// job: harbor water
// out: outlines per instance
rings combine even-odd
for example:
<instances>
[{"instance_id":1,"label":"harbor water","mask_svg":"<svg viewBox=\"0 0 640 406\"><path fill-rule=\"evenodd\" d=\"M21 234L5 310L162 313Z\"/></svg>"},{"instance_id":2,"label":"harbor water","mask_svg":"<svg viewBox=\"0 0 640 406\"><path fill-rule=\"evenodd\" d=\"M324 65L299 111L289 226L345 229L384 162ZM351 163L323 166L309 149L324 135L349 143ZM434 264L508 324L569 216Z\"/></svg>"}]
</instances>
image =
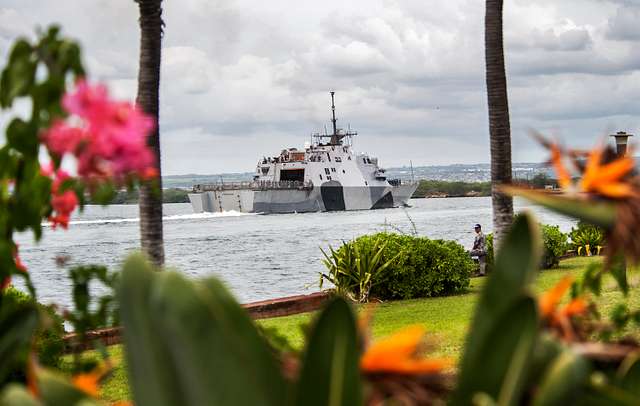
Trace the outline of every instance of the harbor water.
<instances>
[{"instance_id":1,"label":"harbor water","mask_svg":"<svg viewBox=\"0 0 640 406\"><path fill-rule=\"evenodd\" d=\"M167 265L192 278L215 276L223 280L241 302L246 302L318 291L318 273L324 270L320 247L337 246L343 241L365 234L384 230L408 233L416 232L429 238L455 240L469 249L474 237L473 224L481 223L486 233L491 232L491 198L411 199L409 208L341 212L265 215L237 213L193 213L190 204L164 204L164 233ZM118 270L124 258L139 248L139 231L138 210L136 205L114 205L106 207L86 206L84 212L74 214L68 230L45 228L41 242L35 243L31 234L19 235L20 254L29 271L38 292L39 300L46 303L56 303L66 308L70 303L70 288L66 268L56 267L56 256L70 257L69 264L105 264L112 270ZM559 225L563 231L569 231L574 223L569 219L516 200L516 211L531 209L542 223Z\"/></svg>"}]
</instances>

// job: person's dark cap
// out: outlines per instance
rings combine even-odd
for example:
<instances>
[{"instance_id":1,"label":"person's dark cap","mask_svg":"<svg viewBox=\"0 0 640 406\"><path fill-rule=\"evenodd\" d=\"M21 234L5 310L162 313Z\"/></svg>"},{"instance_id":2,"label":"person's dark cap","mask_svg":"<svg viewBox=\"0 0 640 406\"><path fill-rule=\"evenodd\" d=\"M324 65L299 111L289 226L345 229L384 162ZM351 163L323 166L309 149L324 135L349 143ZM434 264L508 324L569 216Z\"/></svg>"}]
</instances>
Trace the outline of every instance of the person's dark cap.
<instances>
[{"instance_id":1,"label":"person's dark cap","mask_svg":"<svg viewBox=\"0 0 640 406\"><path fill-rule=\"evenodd\" d=\"M479 224L475 224L474 229L477 228L481 228L481 225Z\"/></svg>"}]
</instances>

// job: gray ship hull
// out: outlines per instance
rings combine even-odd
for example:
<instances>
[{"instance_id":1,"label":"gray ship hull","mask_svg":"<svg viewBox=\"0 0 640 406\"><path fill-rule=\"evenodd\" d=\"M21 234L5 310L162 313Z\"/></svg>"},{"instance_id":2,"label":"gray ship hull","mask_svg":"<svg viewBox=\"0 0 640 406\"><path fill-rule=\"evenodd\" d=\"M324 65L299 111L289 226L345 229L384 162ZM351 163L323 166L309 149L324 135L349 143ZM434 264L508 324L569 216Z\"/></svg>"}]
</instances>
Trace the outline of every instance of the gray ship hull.
<instances>
[{"instance_id":1,"label":"gray ship hull","mask_svg":"<svg viewBox=\"0 0 640 406\"><path fill-rule=\"evenodd\" d=\"M327 211L364 210L398 207L407 205L409 199L417 187L417 183L405 184L395 186L377 187L361 186L342 186L339 182L331 181L310 189L242 189L206 191L188 194L195 213L233 211L252 213L297 213Z\"/></svg>"}]
</instances>

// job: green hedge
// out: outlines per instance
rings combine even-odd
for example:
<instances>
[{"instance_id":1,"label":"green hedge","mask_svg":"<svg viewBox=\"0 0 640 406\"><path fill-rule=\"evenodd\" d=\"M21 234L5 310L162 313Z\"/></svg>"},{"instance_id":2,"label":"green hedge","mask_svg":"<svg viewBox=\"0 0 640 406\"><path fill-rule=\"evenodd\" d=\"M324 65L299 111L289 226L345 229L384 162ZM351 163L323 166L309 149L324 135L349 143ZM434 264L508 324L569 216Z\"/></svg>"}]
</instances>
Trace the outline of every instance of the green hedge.
<instances>
[{"instance_id":1,"label":"green hedge","mask_svg":"<svg viewBox=\"0 0 640 406\"><path fill-rule=\"evenodd\" d=\"M378 238L385 242L382 263L399 255L381 274L379 281L374 281L370 296L383 300L394 299L405 299L447 295L460 292L469 286L470 278L475 265L463 247L454 241L432 240L425 237L418 237L389 233L376 233L378 234L361 236L347 244L364 244L372 246Z\"/></svg>"}]
</instances>

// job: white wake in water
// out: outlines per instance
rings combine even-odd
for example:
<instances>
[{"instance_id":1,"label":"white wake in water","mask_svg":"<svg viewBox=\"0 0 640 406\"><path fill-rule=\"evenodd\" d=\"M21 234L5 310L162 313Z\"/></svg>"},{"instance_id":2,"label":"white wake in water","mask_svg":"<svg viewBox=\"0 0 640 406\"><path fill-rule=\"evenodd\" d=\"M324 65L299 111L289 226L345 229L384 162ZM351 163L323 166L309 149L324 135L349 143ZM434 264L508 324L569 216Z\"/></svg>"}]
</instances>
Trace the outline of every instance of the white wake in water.
<instances>
[{"instance_id":1,"label":"white wake in water","mask_svg":"<svg viewBox=\"0 0 640 406\"><path fill-rule=\"evenodd\" d=\"M196 219L207 219L231 217L250 216L257 215L257 213L244 213L236 211L224 211L226 212L208 213L200 213L184 214L164 216L163 221L191 220ZM115 219L75 220L70 221L68 225L98 224L127 223L136 223L141 220L138 218L117 218ZM51 223L47 222L42 224L42 226L51 226Z\"/></svg>"}]
</instances>

